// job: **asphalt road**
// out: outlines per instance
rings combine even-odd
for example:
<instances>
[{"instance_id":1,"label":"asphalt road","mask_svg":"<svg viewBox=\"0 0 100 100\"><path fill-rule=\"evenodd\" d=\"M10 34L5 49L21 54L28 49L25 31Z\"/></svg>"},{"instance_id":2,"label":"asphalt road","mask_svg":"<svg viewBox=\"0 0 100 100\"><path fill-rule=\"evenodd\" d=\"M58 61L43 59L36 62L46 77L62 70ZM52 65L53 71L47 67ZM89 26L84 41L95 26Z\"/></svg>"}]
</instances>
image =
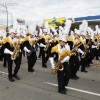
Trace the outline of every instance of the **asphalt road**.
<instances>
[{"instance_id":1,"label":"asphalt road","mask_svg":"<svg viewBox=\"0 0 100 100\"><path fill-rule=\"evenodd\" d=\"M9 82L7 76L7 66L5 69L2 65L2 62L0 62L0 100L100 100L100 67L93 67L87 68L88 72L89 73L83 73L79 71L78 71L77 75L81 78L78 80L70 80L68 87L68 90L66 95L65 95L58 93L57 84L57 80L56 75L51 74L51 67L49 62L48 60L47 66L48 64L48 68L42 68L41 64L41 60L37 60L37 61L34 67L35 71L36 72L32 73L28 72L27 64L27 60L28 59L24 58L23 59L20 70L19 71L18 76L22 79L20 80L15 80L15 82ZM14 63L13 65L13 69L15 67Z\"/></svg>"}]
</instances>

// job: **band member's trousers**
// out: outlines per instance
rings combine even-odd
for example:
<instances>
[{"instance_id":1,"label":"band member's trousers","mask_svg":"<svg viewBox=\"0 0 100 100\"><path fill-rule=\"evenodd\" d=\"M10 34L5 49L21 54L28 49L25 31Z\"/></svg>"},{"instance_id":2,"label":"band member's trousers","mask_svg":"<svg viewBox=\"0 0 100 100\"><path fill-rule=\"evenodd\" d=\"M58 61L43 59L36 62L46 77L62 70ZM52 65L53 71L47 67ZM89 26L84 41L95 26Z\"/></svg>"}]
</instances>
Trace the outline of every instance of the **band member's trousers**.
<instances>
[{"instance_id":1,"label":"band member's trousers","mask_svg":"<svg viewBox=\"0 0 100 100\"><path fill-rule=\"evenodd\" d=\"M19 53L19 59L21 65L22 57L22 52Z\"/></svg>"},{"instance_id":2,"label":"band member's trousers","mask_svg":"<svg viewBox=\"0 0 100 100\"><path fill-rule=\"evenodd\" d=\"M3 59L3 49L4 48L0 47L0 61L4 60Z\"/></svg>"},{"instance_id":3,"label":"band member's trousers","mask_svg":"<svg viewBox=\"0 0 100 100\"><path fill-rule=\"evenodd\" d=\"M41 47L42 59L42 67L45 67L45 53L44 48Z\"/></svg>"},{"instance_id":4,"label":"band member's trousers","mask_svg":"<svg viewBox=\"0 0 100 100\"><path fill-rule=\"evenodd\" d=\"M4 54L4 57L3 66L6 66L7 61L6 54Z\"/></svg>"},{"instance_id":5,"label":"band member's trousers","mask_svg":"<svg viewBox=\"0 0 100 100\"><path fill-rule=\"evenodd\" d=\"M75 77L80 65L79 58L78 59L78 55L77 53L75 57L74 55L72 56L71 56L69 61L70 69L71 77Z\"/></svg>"},{"instance_id":6,"label":"band member's trousers","mask_svg":"<svg viewBox=\"0 0 100 100\"><path fill-rule=\"evenodd\" d=\"M40 46L39 57L41 57L42 53L41 51L41 47Z\"/></svg>"},{"instance_id":7,"label":"band member's trousers","mask_svg":"<svg viewBox=\"0 0 100 100\"><path fill-rule=\"evenodd\" d=\"M64 90L65 86L67 86L69 81L70 75L70 69L68 63L69 62L65 62L64 64L63 62L64 70L60 71L57 72L58 86L58 92L60 92Z\"/></svg>"},{"instance_id":8,"label":"band member's trousers","mask_svg":"<svg viewBox=\"0 0 100 100\"><path fill-rule=\"evenodd\" d=\"M32 70L32 68L33 68L35 64L37 59L36 52L32 52L34 53L30 56L27 56L28 62L28 70Z\"/></svg>"},{"instance_id":9,"label":"band member's trousers","mask_svg":"<svg viewBox=\"0 0 100 100\"><path fill-rule=\"evenodd\" d=\"M6 56L8 63L8 77L9 79L13 77L14 76L16 76L19 70L20 66L20 64L19 57L16 58L16 60L14 60L15 65L16 65L14 69L14 74L12 74L12 66L13 68L12 64L13 66L13 61L11 60L11 56L7 54Z\"/></svg>"}]
</instances>

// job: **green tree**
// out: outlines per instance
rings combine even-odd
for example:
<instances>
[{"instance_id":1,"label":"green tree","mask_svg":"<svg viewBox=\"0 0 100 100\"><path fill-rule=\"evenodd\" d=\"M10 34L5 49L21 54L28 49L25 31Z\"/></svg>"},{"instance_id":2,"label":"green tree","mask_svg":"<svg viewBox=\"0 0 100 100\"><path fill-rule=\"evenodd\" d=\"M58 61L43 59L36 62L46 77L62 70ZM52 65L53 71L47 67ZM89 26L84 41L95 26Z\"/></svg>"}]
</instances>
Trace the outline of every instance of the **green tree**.
<instances>
[{"instance_id":1,"label":"green tree","mask_svg":"<svg viewBox=\"0 0 100 100\"><path fill-rule=\"evenodd\" d=\"M72 24L70 29L73 31L76 27L76 29L79 29L79 24L80 26L81 22L75 22L73 23Z\"/></svg>"}]
</instances>

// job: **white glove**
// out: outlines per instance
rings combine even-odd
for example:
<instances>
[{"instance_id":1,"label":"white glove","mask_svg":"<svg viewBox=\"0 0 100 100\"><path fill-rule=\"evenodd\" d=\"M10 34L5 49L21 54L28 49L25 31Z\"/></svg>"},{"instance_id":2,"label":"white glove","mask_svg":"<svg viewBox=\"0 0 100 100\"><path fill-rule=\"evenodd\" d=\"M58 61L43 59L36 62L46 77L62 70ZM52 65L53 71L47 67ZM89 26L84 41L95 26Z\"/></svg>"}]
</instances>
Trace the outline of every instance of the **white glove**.
<instances>
[{"instance_id":1,"label":"white glove","mask_svg":"<svg viewBox=\"0 0 100 100\"><path fill-rule=\"evenodd\" d=\"M51 65L52 69L54 69L55 65L54 66L54 61L53 57L51 57L49 58Z\"/></svg>"},{"instance_id":2,"label":"white glove","mask_svg":"<svg viewBox=\"0 0 100 100\"><path fill-rule=\"evenodd\" d=\"M45 45L41 43L40 42L40 47L46 47L46 45Z\"/></svg>"},{"instance_id":3,"label":"white glove","mask_svg":"<svg viewBox=\"0 0 100 100\"><path fill-rule=\"evenodd\" d=\"M6 48L5 47L4 53L7 54L13 55L13 52Z\"/></svg>"},{"instance_id":4,"label":"white glove","mask_svg":"<svg viewBox=\"0 0 100 100\"><path fill-rule=\"evenodd\" d=\"M12 55L15 53L13 52L9 53Z\"/></svg>"},{"instance_id":5,"label":"white glove","mask_svg":"<svg viewBox=\"0 0 100 100\"><path fill-rule=\"evenodd\" d=\"M77 52L82 54L83 56L84 52L80 49L81 48L77 49Z\"/></svg>"},{"instance_id":6,"label":"white glove","mask_svg":"<svg viewBox=\"0 0 100 100\"><path fill-rule=\"evenodd\" d=\"M49 40L49 43L53 41L51 40Z\"/></svg>"},{"instance_id":7,"label":"white glove","mask_svg":"<svg viewBox=\"0 0 100 100\"><path fill-rule=\"evenodd\" d=\"M68 56L66 57L60 62L63 63L67 61L69 61L70 57Z\"/></svg>"},{"instance_id":8,"label":"white glove","mask_svg":"<svg viewBox=\"0 0 100 100\"><path fill-rule=\"evenodd\" d=\"M30 51L25 45L24 50L25 51L29 53Z\"/></svg>"},{"instance_id":9,"label":"white glove","mask_svg":"<svg viewBox=\"0 0 100 100\"><path fill-rule=\"evenodd\" d=\"M97 48L97 46L92 45L92 48Z\"/></svg>"},{"instance_id":10,"label":"white glove","mask_svg":"<svg viewBox=\"0 0 100 100\"><path fill-rule=\"evenodd\" d=\"M87 46L87 50L89 47L90 46Z\"/></svg>"},{"instance_id":11,"label":"white glove","mask_svg":"<svg viewBox=\"0 0 100 100\"><path fill-rule=\"evenodd\" d=\"M38 42L37 44L39 46L40 46Z\"/></svg>"},{"instance_id":12,"label":"white glove","mask_svg":"<svg viewBox=\"0 0 100 100\"><path fill-rule=\"evenodd\" d=\"M65 49L69 51L70 51L70 45L69 47L68 42L65 46Z\"/></svg>"},{"instance_id":13,"label":"white glove","mask_svg":"<svg viewBox=\"0 0 100 100\"><path fill-rule=\"evenodd\" d=\"M35 48L35 45L32 46Z\"/></svg>"}]
</instances>

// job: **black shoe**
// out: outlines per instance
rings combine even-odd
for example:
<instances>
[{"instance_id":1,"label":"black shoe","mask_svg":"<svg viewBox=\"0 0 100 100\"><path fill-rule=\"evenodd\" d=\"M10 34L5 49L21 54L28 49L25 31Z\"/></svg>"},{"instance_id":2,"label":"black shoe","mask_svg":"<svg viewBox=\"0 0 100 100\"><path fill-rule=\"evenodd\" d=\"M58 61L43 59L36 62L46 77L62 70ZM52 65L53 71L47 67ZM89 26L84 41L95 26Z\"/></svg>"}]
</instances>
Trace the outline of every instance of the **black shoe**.
<instances>
[{"instance_id":1,"label":"black shoe","mask_svg":"<svg viewBox=\"0 0 100 100\"><path fill-rule=\"evenodd\" d=\"M90 64L93 64L93 62L90 62Z\"/></svg>"},{"instance_id":2,"label":"black shoe","mask_svg":"<svg viewBox=\"0 0 100 100\"><path fill-rule=\"evenodd\" d=\"M96 60L99 60L99 58L96 58Z\"/></svg>"},{"instance_id":3,"label":"black shoe","mask_svg":"<svg viewBox=\"0 0 100 100\"><path fill-rule=\"evenodd\" d=\"M79 79L79 78L76 74L75 78Z\"/></svg>"},{"instance_id":4,"label":"black shoe","mask_svg":"<svg viewBox=\"0 0 100 100\"><path fill-rule=\"evenodd\" d=\"M3 67L8 67L5 65L3 65Z\"/></svg>"},{"instance_id":5,"label":"black shoe","mask_svg":"<svg viewBox=\"0 0 100 100\"><path fill-rule=\"evenodd\" d=\"M38 56L38 58L41 58L41 56Z\"/></svg>"},{"instance_id":6,"label":"black shoe","mask_svg":"<svg viewBox=\"0 0 100 100\"><path fill-rule=\"evenodd\" d=\"M92 66L88 65L86 67L88 68Z\"/></svg>"},{"instance_id":7,"label":"black shoe","mask_svg":"<svg viewBox=\"0 0 100 100\"><path fill-rule=\"evenodd\" d=\"M64 91L67 92L67 90L68 89L64 88Z\"/></svg>"},{"instance_id":8,"label":"black shoe","mask_svg":"<svg viewBox=\"0 0 100 100\"><path fill-rule=\"evenodd\" d=\"M66 93L65 91L59 91L59 93L63 94L67 94Z\"/></svg>"},{"instance_id":9,"label":"black shoe","mask_svg":"<svg viewBox=\"0 0 100 100\"><path fill-rule=\"evenodd\" d=\"M75 76L69 78L75 80L80 79L76 77Z\"/></svg>"},{"instance_id":10,"label":"black shoe","mask_svg":"<svg viewBox=\"0 0 100 100\"><path fill-rule=\"evenodd\" d=\"M34 69L28 69L28 72L34 72Z\"/></svg>"},{"instance_id":11,"label":"black shoe","mask_svg":"<svg viewBox=\"0 0 100 100\"><path fill-rule=\"evenodd\" d=\"M3 59L0 59L0 61L3 61Z\"/></svg>"},{"instance_id":12,"label":"black shoe","mask_svg":"<svg viewBox=\"0 0 100 100\"><path fill-rule=\"evenodd\" d=\"M83 70L80 71L83 72L87 73L89 71Z\"/></svg>"},{"instance_id":13,"label":"black shoe","mask_svg":"<svg viewBox=\"0 0 100 100\"><path fill-rule=\"evenodd\" d=\"M20 78L16 75L12 76L18 80L20 80Z\"/></svg>"},{"instance_id":14,"label":"black shoe","mask_svg":"<svg viewBox=\"0 0 100 100\"><path fill-rule=\"evenodd\" d=\"M11 82L14 82L14 79L13 78L9 78L10 83Z\"/></svg>"},{"instance_id":15,"label":"black shoe","mask_svg":"<svg viewBox=\"0 0 100 100\"><path fill-rule=\"evenodd\" d=\"M42 65L43 68L47 68L47 67L46 63L43 67Z\"/></svg>"}]
</instances>

